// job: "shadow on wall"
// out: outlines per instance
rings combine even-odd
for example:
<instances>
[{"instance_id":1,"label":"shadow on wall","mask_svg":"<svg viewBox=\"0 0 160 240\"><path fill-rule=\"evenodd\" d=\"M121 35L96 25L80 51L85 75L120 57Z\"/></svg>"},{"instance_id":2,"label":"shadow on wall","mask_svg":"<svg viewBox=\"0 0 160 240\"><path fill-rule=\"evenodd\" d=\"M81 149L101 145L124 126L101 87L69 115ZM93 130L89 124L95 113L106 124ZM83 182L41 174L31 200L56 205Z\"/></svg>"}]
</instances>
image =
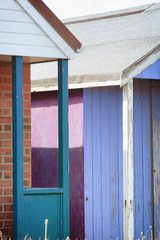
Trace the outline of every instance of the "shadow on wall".
<instances>
[{"instance_id":1,"label":"shadow on wall","mask_svg":"<svg viewBox=\"0 0 160 240\"><path fill-rule=\"evenodd\" d=\"M78 238L80 239L84 239L84 153L83 146L79 148L73 148L69 149L69 160L70 182L70 236L72 240ZM54 148L32 148L32 187L41 188L53 188L58 187L58 149Z\"/></svg>"}]
</instances>

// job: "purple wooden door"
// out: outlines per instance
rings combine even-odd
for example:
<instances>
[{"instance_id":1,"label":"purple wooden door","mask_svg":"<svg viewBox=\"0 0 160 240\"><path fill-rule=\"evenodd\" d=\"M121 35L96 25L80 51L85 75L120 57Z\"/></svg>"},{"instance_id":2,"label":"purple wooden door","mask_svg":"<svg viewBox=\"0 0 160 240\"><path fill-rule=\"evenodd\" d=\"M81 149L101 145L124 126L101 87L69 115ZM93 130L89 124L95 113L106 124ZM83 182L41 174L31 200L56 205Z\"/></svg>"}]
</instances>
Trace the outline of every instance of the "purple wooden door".
<instances>
[{"instance_id":1,"label":"purple wooden door","mask_svg":"<svg viewBox=\"0 0 160 240\"><path fill-rule=\"evenodd\" d=\"M32 122L32 169L32 186L37 188L44 187L58 187L58 107L57 92L45 92L41 93L32 93L32 108L31 112ZM69 92L69 164L70 186L70 233L71 239L82 238L84 237L84 168L83 145L83 90L73 90Z\"/></svg>"}]
</instances>

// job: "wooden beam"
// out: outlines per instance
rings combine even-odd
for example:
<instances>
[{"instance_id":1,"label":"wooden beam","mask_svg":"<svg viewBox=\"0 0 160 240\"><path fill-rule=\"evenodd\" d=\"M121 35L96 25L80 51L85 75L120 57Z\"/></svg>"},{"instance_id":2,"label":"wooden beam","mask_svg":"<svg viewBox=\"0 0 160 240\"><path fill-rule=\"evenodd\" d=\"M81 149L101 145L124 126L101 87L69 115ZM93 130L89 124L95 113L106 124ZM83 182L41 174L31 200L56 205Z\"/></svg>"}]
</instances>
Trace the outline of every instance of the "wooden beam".
<instances>
[{"instance_id":1,"label":"wooden beam","mask_svg":"<svg viewBox=\"0 0 160 240\"><path fill-rule=\"evenodd\" d=\"M12 57L12 110L13 138L13 236L14 240L24 239L23 232L23 217L24 219L23 213L24 209L23 208L23 157L23 94L22 96L23 90L23 68L22 57Z\"/></svg>"},{"instance_id":2,"label":"wooden beam","mask_svg":"<svg viewBox=\"0 0 160 240\"><path fill-rule=\"evenodd\" d=\"M133 80L132 78L123 88L123 212L123 231L124 235L123 239L133 239L134 235L134 219L133 200L133 195L134 191L133 186L134 179L133 160Z\"/></svg>"},{"instance_id":3,"label":"wooden beam","mask_svg":"<svg viewBox=\"0 0 160 240\"><path fill-rule=\"evenodd\" d=\"M61 59L63 60L58 60L58 107L59 129L59 187L64 189L63 200L63 238L66 239L69 234L69 144L68 123L68 60L67 60Z\"/></svg>"}]
</instances>

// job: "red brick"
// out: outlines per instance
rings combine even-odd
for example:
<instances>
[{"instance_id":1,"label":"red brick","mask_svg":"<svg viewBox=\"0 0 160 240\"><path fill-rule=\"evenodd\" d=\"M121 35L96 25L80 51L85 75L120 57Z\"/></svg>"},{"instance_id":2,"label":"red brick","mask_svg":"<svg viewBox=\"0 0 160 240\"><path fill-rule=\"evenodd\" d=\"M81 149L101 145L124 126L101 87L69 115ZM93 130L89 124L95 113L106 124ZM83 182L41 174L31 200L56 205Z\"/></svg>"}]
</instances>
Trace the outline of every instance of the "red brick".
<instances>
[{"instance_id":1,"label":"red brick","mask_svg":"<svg viewBox=\"0 0 160 240\"><path fill-rule=\"evenodd\" d=\"M24 93L23 96L23 100L29 100L30 102L31 98L31 94L29 93Z\"/></svg>"},{"instance_id":2,"label":"red brick","mask_svg":"<svg viewBox=\"0 0 160 240\"><path fill-rule=\"evenodd\" d=\"M4 94L4 100L7 100L5 99L10 100L12 99L12 92L7 92L5 93Z\"/></svg>"},{"instance_id":3,"label":"red brick","mask_svg":"<svg viewBox=\"0 0 160 240\"><path fill-rule=\"evenodd\" d=\"M0 187L12 187L12 181L10 180L0 180Z\"/></svg>"},{"instance_id":4,"label":"red brick","mask_svg":"<svg viewBox=\"0 0 160 240\"><path fill-rule=\"evenodd\" d=\"M12 163L12 156L4 156L4 163Z\"/></svg>"},{"instance_id":5,"label":"red brick","mask_svg":"<svg viewBox=\"0 0 160 240\"><path fill-rule=\"evenodd\" d=\"M12 195L13 191L12 188L5 188L4 191L4 195Z\"/></svg>"},{"instance_id":6,"label":"red brick","mask_svg":"<svg viewBox=\"0 0 160 240\"><path fill-rule=\"evenodd\" d=\"M30 85L31 84L31 80L30 77L23 77L23 84L26 85L24 84Z\"/></svg>"},{"instance_id":7,"label":"red brick","mask_svg":"<svg viewBox=\"0 0 160 240\"><path fill-rule=\"evenodd\" d=\"M8 156L12 154L12 149L10 148L0 148L0 155L7 155Z\"/></svg>"},{"instance_id":8,"label":"red brick","mask_svg":"<svg viewBox=\"0 0 160 240\"><path fill-rule=\"evenodd\" d=\"M24 172L24 179L31 179L31 172Z\"/></svg>"},{"instance_id":9,"label":"red brick","mask_svg":"<svg viewBox=\"0 0 160 240\"><path fill-rule=\"evenodd\" d=\"M31 156L30 155L28 156L24 156L24 163L31 163Z\"/></svg>"},{"instance_id":10,"label":"red brick","mask_svg":"<svg viewBox=\"0 0 160 240\"><path fill-rule=\"evenodd\" d=\"M9 221L4 221L4 227L8 228L12 228L13 226L13 221L11 220Z\"/></svg>"},{"instance_id":11,"label":"red brick","mask_svg":"<svg viewBox=\"0 0 160 240\"><path fill-rule=\"evenodd\" d=\"M24 109L23 111L23 115L26 116L30 116L31 114L31 109Z\"/></svg>"},{"instance_id":12,"label":"red brick","mask_svg":"<svg viewBox=\"0 0 160 240\"><path fill-rule=\"evenodd\" d=\"M0 70L0 75L10 76L9 75L11 76L12 74L12 69L5 68L7 69L3 68L1 69Z\"/></svg>"},{"instance_id":13,"label":"red brick","mask_svg":"<svg viewBox=\"0 0 160 240\"><path fill-rule=\"evenodd\" d=\"M25 163L24 166L24 171L29 171L30 173L31 169L31 164Z\"/></svg>"},{"instance_id":14,"label":"red brick","mask_svg":"<svg viewBox=\"0 0 160 240\"><path fill-rule=\"evenodd\" d=\"M7 68L12 69L12 65L11 62L0 62L3 64L1 65L3 68Z\"/></svg>"},{"instance_id":15,"label":"red brick","mask_svg":"<svg viewBox=\"0 0 160 240\"><path fill-rule=\"evenodd\" d=\"M12 171L12 165L10 164L0 164L0 171Z\"/></svg>"},{"instance_id":16,"label":"red brick","mask_svg":"<svg viewBox=\"0 0 160 240\"><path fill-rule=\"evenodd\" d=\"M0 126L0 131L2 131L3 127L2 123Z\"/></svg>"},{"instance_id":17,"label":"red brick","mask_svg":"<svg viewBox=\"0 0 160 240\"><path fill-rule=\"evenodd\" d=\"M12 172L4 172L4 179L12 179Z\"/></svg>"},{"instance_id":18,"label":"red brick","mask_svg":"<svg viewBox=\"0 0 160 240\"><path fill-rule=\"evenodd\" d=\"M12 82L12 77L3 77L3 84L11 84Z\"/></svg>"},{"instance_id":19,"label":"red brick","mask_svg":"<svg viewBox=\"0 0 160 240\"><path fill-rule=\"evenodd\" d=\"M23 141L23 146L26 147L31 147L31 141ZM4 144L5 146L5 141Z\"/></svg>"},{"instance_id":20,"label":"red brick","mask_svg":"<svg viewBox=\"0 0 160 240\"><path fill-rule=\"evenodd\" d=\"M0 195L3 195L3 188L0 188Z\"/></svg>"},{"instance_id":21,"label":"red brick","mask_svg":"<svg viewBox=\"0 0 160 240\"><path fill-rule=\"evenodd\" d=\"M0 163L2 163L2 157L0 155Z\"/></svg>"},{"instance_id":22,"label":"red brick","mask_svg":"<svg viewBox=\"0 0 160 240\"><path fill-rule=\"evenodd\" d=\"M2 115L2 109L0 109L0 115Z\"/></svg>"},{"instance_id":23,"label":"red brick","mask_svg":"<svg viewBox=\"0 0 160 240\"><path fill-rule=\"evenodd\" d=\"M3 93L0 92L0 101L3 97ZM0 77L0 79L1 79L1 78ZM0 81L0 83L1 83L1 82Z\"/></svg>"},{"instance_id":24,"label":"red brick","mask_svg":"<svg viewBox=\"0 0 160 240\"><path fill-rule=\"evenodd\" d=\"M4 142L0 141L0 147L2 147L2 143Z\"/></svg>"},{"instance_id":25,"label":"red brick","mask_svg":"<svg viewBox=\"0 0 160 240\"><path fill-rule=\"evenodd\" d=\"M12 147L12 141L4 141L4 147Z\"/></svg>"},{"instance_id":26,"label":"red brick","mask_svg":"<svg viewBox=\"0 0 160 240\"><path fill-rule=\"evenodd\" d=\"M24 101L23 104L24 109L25 108L29 108L30 110L31 106L31 102L29 101Z\"/></svg>"},{"instance_id":27,"label":"red brick","mask_svg":"<svg viewBox=\"0 0 160 240\"><path fill-rule=\"evenodd\" d=\"M23 123L26 124L31 124L31 117L24 117L23 119Z\"/></svg>"},{"instance_id":28,"label":"red brick","mask_svg":"<svg viewBox=\"0 0 160 240\"><path fill-rule=\"evenodd\" d=\"M12 203L12 197L10 196L0 196L0 201L1 205L3 203Z\"/></svg>"},{"instance_id":29,"label":"red brick","mask_svg":"<svg viewBox=\"0 0 160 240\"><path fill-rule=\"evenodd\" d=\"M6 101L2 100L4 101L0 101L0 107L12 107L12 102L10 101Z\"/></svg>"},{"instance_id":30,"label":"red brick","mask_svg":"<svg viewBox=\"0 0 160 240\"><path fill-rule=\"evenodd\" d=\"M5 133L7 132L0 132L0 139L12 139L12 133L7 133L9 132Z\"/></svg>"},{"instance_id":31,"label":"red brick","mask_svg":"<svg viewBox=\"0 0 160 240\"><path fill-rule=\"evenodd\" d=\"M3 85L5 84L0 84L0 87L1 91L12 91L12 85L8 84L7 86L7 84Z\"/></svg>"},{"instance_id":32,"label":"red brick","mask_svg":"<svg viewBox=\"0 0 160 240\"><path fill-rule=\"evenodd\" d=\"M4 125L4 131L7 131L5 132L10 131L11 133L12 129L12 125Z\"/></svg>"},{"instance_id":33,"label":"red brick","mask_svg":"<svg viewBox=\"0 0 160 240\"><path fill-rule=\"evenodd\" d=\"M0 79L0 84L3 82L3 78L1 76Z\"/></svg>"},{"instance_id":34,"label":"red brick","mask_svg":"<svg viewBox=\"0 0 160 240\"><path fill-rule=\"evenodd\" d=\"M23 132L24 140L30 140L31 138L31 133L27 132L25 132L24 134Z\"/></svg>"},{"instance_id":35,"label":"red brick","mask_svg":"<svg viewBox=\"0 0 160 240\"><path fill-rule=\"evenodd\" d=\"M31 154L31 148L24 148L23 152L24 154L25 155L30 156Z\"/></svg>"},{"instance_id":36,"label":"red brick","mask_svg":"<svg viewBox=\"0 0 160 240\"><path fill-rule=\"evenodd\" d=\"M29 77L30 75L30 69L24 69L23 72L23 77Z\"/></svg>"},{"instance_id":37,"label":"red brick","mask_svg":"<svg viewBox=\"0 0 160 240\"><path fill-rule=\"evenodd\" d=\"M4 228L3 227L3 221L0 221L0 229Z\"/></svg>"},{"instance_id":38,"label":"red brick","mask_svg":"<svg viewBox=\"0 0 160 240\"><path fill-rule=\"evenodd\" d=\"M1 117L0 115L0 123L12 123L12 118L10 117Z\"/></svg>"},{"instance_id":39,"label":"red brick","mask_svg":"<svg viewBox=\"0 0 160 240\"><path fill-rule=\"evenodd\" d=\"M5 116L10 116L8 115L12 116L12 109L10 108L6 109L5 110L4 108L3 113Z\"/></svg>"},{"instance_id":40,"label":"red brick","mask_svg":"<svg viewBox=\"0 0 160 240\"><path fill-rule=\"evenodd\" d=\"M31 187L31 180L24 180L24 187Z\"/></svg>"},{"instance_id":41,"label":"red brick","mask_svg":"<svg viewBox=\"0 0 160 240\"><path fill-rule=\"evenodd\" d=\"M30 69L30 64L26 63L23 64L23 69Z\"/></svg>"},{"instance_id":42,"label":"red brick","mask_svg":"<svg viewBox=\"0 0 160 240\"><path fill-rule=\"evenodd\" d=\"M3 229L2 233L3 231L3 236L7 237L11 237L13 234L13 229L11 228L7 228Z\"/></svg>"},{"instance_id":43,"label":"red brick","mask_svg":"<svg viewBox=\"0 0 160 240\"><path fill-rule=\"evenodd\" d=\"M8 211L9 212L13 210L13 204L5 204L4 207L4 211Z\"/></svg>"}]
</instances>

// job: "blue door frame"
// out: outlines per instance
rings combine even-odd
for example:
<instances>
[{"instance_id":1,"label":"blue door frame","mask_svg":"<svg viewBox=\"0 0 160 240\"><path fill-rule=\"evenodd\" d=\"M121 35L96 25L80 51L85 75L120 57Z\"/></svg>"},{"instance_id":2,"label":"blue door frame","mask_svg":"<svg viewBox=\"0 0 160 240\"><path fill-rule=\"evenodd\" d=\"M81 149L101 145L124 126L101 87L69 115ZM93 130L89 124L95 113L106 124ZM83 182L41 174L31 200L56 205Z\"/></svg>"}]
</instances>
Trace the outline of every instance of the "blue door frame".
<instances>
[{"instance_id":1,"label":"blue door frame","mask_svg":"<svg viewBox=\"0 0 160 240\"><path fill-rule=\"evenodd\" d=\"M48 231L48 236L52 239L65 239L69 234L69 174L68 163L69 159L68 128L68 60L63 60L65 59L58 60L58 96L59 126L59 188L41 189L23 189L23 93L23 61L22 57L12 57L12 98L13 130L13 236L14 240L20 240L24 239L24 236L29 233L33 239L44 238L44 222L45 218L49 218Z\"/></svg>"}]
</instances>

